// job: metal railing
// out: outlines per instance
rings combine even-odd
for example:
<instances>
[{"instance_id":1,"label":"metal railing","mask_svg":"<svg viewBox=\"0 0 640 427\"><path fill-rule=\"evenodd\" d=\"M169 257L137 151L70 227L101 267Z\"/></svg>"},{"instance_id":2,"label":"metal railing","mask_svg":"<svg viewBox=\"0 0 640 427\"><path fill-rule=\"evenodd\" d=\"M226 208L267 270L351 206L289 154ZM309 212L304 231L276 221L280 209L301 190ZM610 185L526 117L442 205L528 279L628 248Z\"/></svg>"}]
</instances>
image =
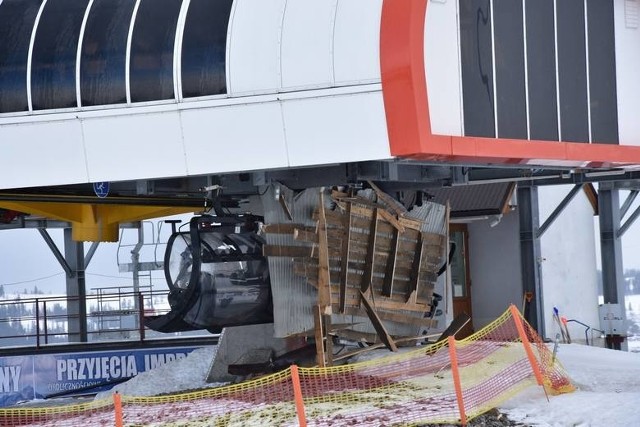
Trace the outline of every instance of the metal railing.
<instances>
[{"instance_id":1,"label":"metal railing","mask_svg":"<svg viewBox=\"0 0 640 427\"><path fill-rule=\"evenodd\" d=\"M0 301L0 347L15 346L33 346L40 347L44 345L78 342L83 330L86 330L87 342L122 340L144 340L151 335L144 325L144 316L162 314L170 311L166 299L166 291L154 292L150 285L134 293L121 286L96 289L81 301L79 297L65 296L39 296ZM86 313L80 313L78 307L85 307Z\"/></svg>"}]
</instances>

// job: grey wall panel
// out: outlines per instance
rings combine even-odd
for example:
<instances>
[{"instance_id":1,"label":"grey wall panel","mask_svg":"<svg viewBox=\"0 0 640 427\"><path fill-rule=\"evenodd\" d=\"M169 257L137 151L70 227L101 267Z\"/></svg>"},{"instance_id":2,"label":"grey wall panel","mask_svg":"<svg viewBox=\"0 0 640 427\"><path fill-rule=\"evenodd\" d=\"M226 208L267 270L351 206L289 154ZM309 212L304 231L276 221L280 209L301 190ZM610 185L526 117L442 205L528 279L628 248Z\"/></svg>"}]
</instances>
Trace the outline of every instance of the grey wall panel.
<instances>
[{"instance_id":1,"label":"grey wall panel","mask_svg":"<svg viewBox=\"0 0 640 427\"><path fill-rule=\"evenodd\" d=\"M31 35L36 16L43 0L23 0L21 1L5 1L0 4L0 113L24 111L28 110L27 79L27 62Z\"/></svg>"},{"instance_id":2,"label":"grey wall panel","mask_svg":"<svg viewBox=\"0 0 640 427\"><path fill-rule=\"evenodd\" d=\"M495 137L493 70L491 24L490 0L459 0L460 14L460 36L464 123L464 135L490 137Z\"/></svg>"},{"instance_id":3,"label":"grey wall panel","mask_svg":"<svg viewBox=\"0 0 640 427\"><path fill-rule=\"evenodd\" d=\"M554 0L530 0L525 2L526 14L527 57L530 130L530 138L538 140L550 140L555 141L559 140L558 125L556 78L555 43L554 22Z\"/></svg>"},{"instance_id":4,"label":"grey wall panel","mask_svg":"<svg viewBox=\"0 0 640 427\"><path fill-rule=\"evenodd\" d=\"M558 77L559 84L560 102L561 140L575 142L589 142L587 90L586 49L584 12L584 0L559 0L556 2L557 14Z\"/></svg>"},{"instance_id":5,"label":"grey wall panel","mask_svg":"<svg viewBox=\"0 0 640 427\"><path fill-rule=\"evenodd\" d=\"M181 5L181 0L142 0L139 6L133 31L131 44L130 81L131 101L137 102L170 99L174 98L173 73L173 62L176 27Z\"/></svg>"},{"instance_id":6,"label":"grey wall panel","mask_svg":"<svg viewBox=\"0 0 640 427\"><path fill-rule=\"evenodd\" d=\"M523 5L522 0L493 0L494 31L495 37L495 60L498 132L499 138L512 138L527 139L527 117L524 63Z\"/></svg>"},{"instance_id":7,"label":"grey wall panel","mask_svg":"<svg viewBox=\"0 0 640 427\"><path fill-rule=\"evenodd\" d=\"M55 0L47 2L41 16L36 33L33 49L31 79L32 106L34 110L77 107L76 86L76 59L80 28L89 0Z\"/></svg>"},{"instance_id":8,"label":"grey wall panel","mask_svg":"<svg viewBox=\"0 0 640 427\"><path fill-rule=\"evenodd\" d=\"M127 38L135 0L95 0L88 17L85 29L81 52L80 71L81 103L85 106L126 103L126 84L125 79Z\"/></svg>"},{"instance_id":9,"label":"grey wall panel","mask_svg":"<svg viewBox=\"0 0 640 427\"><path fill-rule=\"evenodd\" d=\"M589 71L591 126L592 142L617 144L619 140L618 135L618 125L616 75L614 16L614 4L612 0L587 0Z\"/></svg>"},{"instance_id":10,"label":"grey wall panel","mask_svg":"<svg viewBox=\"0 0 640 427\"><path fill-rule=\"evenodd\" d=\"M206 0L191 0L186 18L182 48L181 66L182 72L182 89L184 97L193 97L226 93L226 48L227 32L231 8L233 0L220 0L213 2Z\"/></svg>"}]
</instances>

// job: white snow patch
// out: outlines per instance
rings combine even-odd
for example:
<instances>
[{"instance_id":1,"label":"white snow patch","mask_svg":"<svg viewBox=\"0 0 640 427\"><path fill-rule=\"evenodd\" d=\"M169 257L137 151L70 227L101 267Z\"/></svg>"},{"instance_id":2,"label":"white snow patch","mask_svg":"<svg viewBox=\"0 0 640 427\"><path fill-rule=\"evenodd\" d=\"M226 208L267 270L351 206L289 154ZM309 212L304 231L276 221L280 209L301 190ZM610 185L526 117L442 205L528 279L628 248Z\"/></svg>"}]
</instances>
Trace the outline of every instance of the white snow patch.
<instances>
[{"instance_id":1,"label":"white snow patch","mask_svg":"<svg viewBox=\"0 0 640 427\"><path fill-rule=\"evenodd\" d=\"M502 404L499 409L508 414L509 418L533 426L541 427L588 426L625 426L638 425L638 408L640 408L640 354L612 350L575 344L562 344L559 349L558 358L567 371L574 385L578 388L577 392L551 397L549 403L540 387L533 387Z\"/></svg>"}]
</instances>

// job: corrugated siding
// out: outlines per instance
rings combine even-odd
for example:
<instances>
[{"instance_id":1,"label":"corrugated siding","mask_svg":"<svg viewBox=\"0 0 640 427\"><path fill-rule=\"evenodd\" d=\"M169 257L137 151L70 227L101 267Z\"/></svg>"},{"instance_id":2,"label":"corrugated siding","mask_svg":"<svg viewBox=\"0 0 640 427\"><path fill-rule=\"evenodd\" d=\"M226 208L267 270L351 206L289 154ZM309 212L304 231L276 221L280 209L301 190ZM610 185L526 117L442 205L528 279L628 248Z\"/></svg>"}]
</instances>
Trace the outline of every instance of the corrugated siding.
<instances>
[{"instance_id":1,"label":"corrugated siding","mask_svg":"<svg viewBox=\"0 0 640 427\"><path fill-rule=\"evenodd\" d=\"M428 191L434 196L433 201L442 204L450 203L452 217L461 217L479 215L500 214L506 202L510 196L512 187L512 183L495 183L491 184L473 185L442 188Z\"/></svg>"}]
</instances>

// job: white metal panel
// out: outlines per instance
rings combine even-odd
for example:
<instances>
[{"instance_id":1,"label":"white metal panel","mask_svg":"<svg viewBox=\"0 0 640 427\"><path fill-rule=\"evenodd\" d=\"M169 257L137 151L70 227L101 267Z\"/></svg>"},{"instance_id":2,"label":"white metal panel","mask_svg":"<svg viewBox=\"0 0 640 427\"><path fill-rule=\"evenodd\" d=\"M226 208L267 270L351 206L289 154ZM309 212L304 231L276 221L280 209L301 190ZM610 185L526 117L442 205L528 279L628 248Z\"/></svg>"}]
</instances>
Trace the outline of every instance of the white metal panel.
<instances>
[{"instance_id":1,"label":"white metal panel","mask_svg":"<svg viewBox=\"0 0 640 427\"><path fill-rule=\"evenodd\" d=\"M181 111L187 163L190 174L202 174L286 167L288 164L281 110L278 102L266 103Z\"/></svg>"},{"instance_id":2,"label":"white metal panel","mask_svg":"<svg viewBox=\"0 0 640 427\"><path fill-rule=\"evenodd\" d=\"M640 145L640 121L637 114L640 109L640 79L637 74L640 69L640 29L637 25L637 15L640 5L638 1L632 2L621 0L617 0L614 4L616 64L619 134L620 145ZM636 9L634 14L634 4Z\"/></svg>"},{"instance_id":3,"label":"white metal panel","mask_svg":"<svg viewBox=\"0 0 640 427\"><path fill-rule=\"evenodd\" d=\"M382 0L369 0L365 2L361 0L339 0L335 22L334 39L334 62L335 84L346 84L376 81L380 81L380 26L382 6Z\"/></svg>"},{"instance_id":4,"label":"white metal panel","mask_svg":"<svg viewBox=\"0 0 640 427\"><path fill-rule=\"evenodd\" d=\"M78 183L88 181L82 138L82 132L79 122L50 122L28 123L0 126L0 188L11 188Z\"/></svg>"},{"instance_id":5,"label":"white metal panel","mask_svg":"<svg viewBox=\"0 0 640 427\"><path fill-rule=\"evenodd\" d=\"M287 0L282 30L281 61L282 83L283 89L306 87L326 87L331 85L333 78L333 61L332 55L333 29L335 14L335 0L318 1L298 0Z\"/></svg>"},{"instance_id":6,"label":"white metal panel","mask_svg":"<svg viewBox=\"0 0 640 427\"><path fill-rule=\"evenodd\" d=\"M546 337L552 339L559 330L552 319L553 307L559 307L561 315L567 315L598 328L598 276L596 258L596 234L594 228L593 207L583 192L579 192L540 239L542 260L540 265L543 303L542 311L544 315ZM572 185L538 187L539 214L541 223L549 216L571 189ZM571 336L576 342L584 339L584 328L575 324L569 323Z\"/></svg>"},{"instance_id":7,"label":"white metal panel","mask_svg":"<svg viewBox=\"0 0 640 427\"><path fill-rule=\"evenodd\" d=\"M425 44L424 49L430 119L433 134L462 136L462 104L461 77L459 62L459 36L457 18L457 1L442 2L430 1L427 9L425 29Z\"/></svg>"},{"instance_id":8,"label":"white metal panel","mask_svg":"<svg viewBox=\"0 0 640 427\"><path fill-rule=\"evenodd\" d=\"M228 92L231 96L246 93L253 93L276 92L280 86L280 39L283 16L286 0L235 0L231 18L230 16L228 47L228 77L229 83Z\"/></svg>"},{"instance_id":9,"label":"white metal panel","mask_svg":"<svg viewBox=\"0 0 640 427\"><path fill-rule=\"evenodd\" d=\"M88 170L91 181L109 181L139 179L143 178L180 176L189 175L186 167L179 116L177 110L160 113L138 114L83 119L83 124Z\"/></svg>"},{"instance_id":10,"label":"white metal panel","mask_svg":"<svg viewBox=\"0 0 640 427\"><path fill-rule=\"evenodd\" d=\"M283 111L290 166L296 166L382 159L391 158L382 95L381 91L354 95L347 95L299 100L283 101Z\"/></svg>"}]
</instances>

